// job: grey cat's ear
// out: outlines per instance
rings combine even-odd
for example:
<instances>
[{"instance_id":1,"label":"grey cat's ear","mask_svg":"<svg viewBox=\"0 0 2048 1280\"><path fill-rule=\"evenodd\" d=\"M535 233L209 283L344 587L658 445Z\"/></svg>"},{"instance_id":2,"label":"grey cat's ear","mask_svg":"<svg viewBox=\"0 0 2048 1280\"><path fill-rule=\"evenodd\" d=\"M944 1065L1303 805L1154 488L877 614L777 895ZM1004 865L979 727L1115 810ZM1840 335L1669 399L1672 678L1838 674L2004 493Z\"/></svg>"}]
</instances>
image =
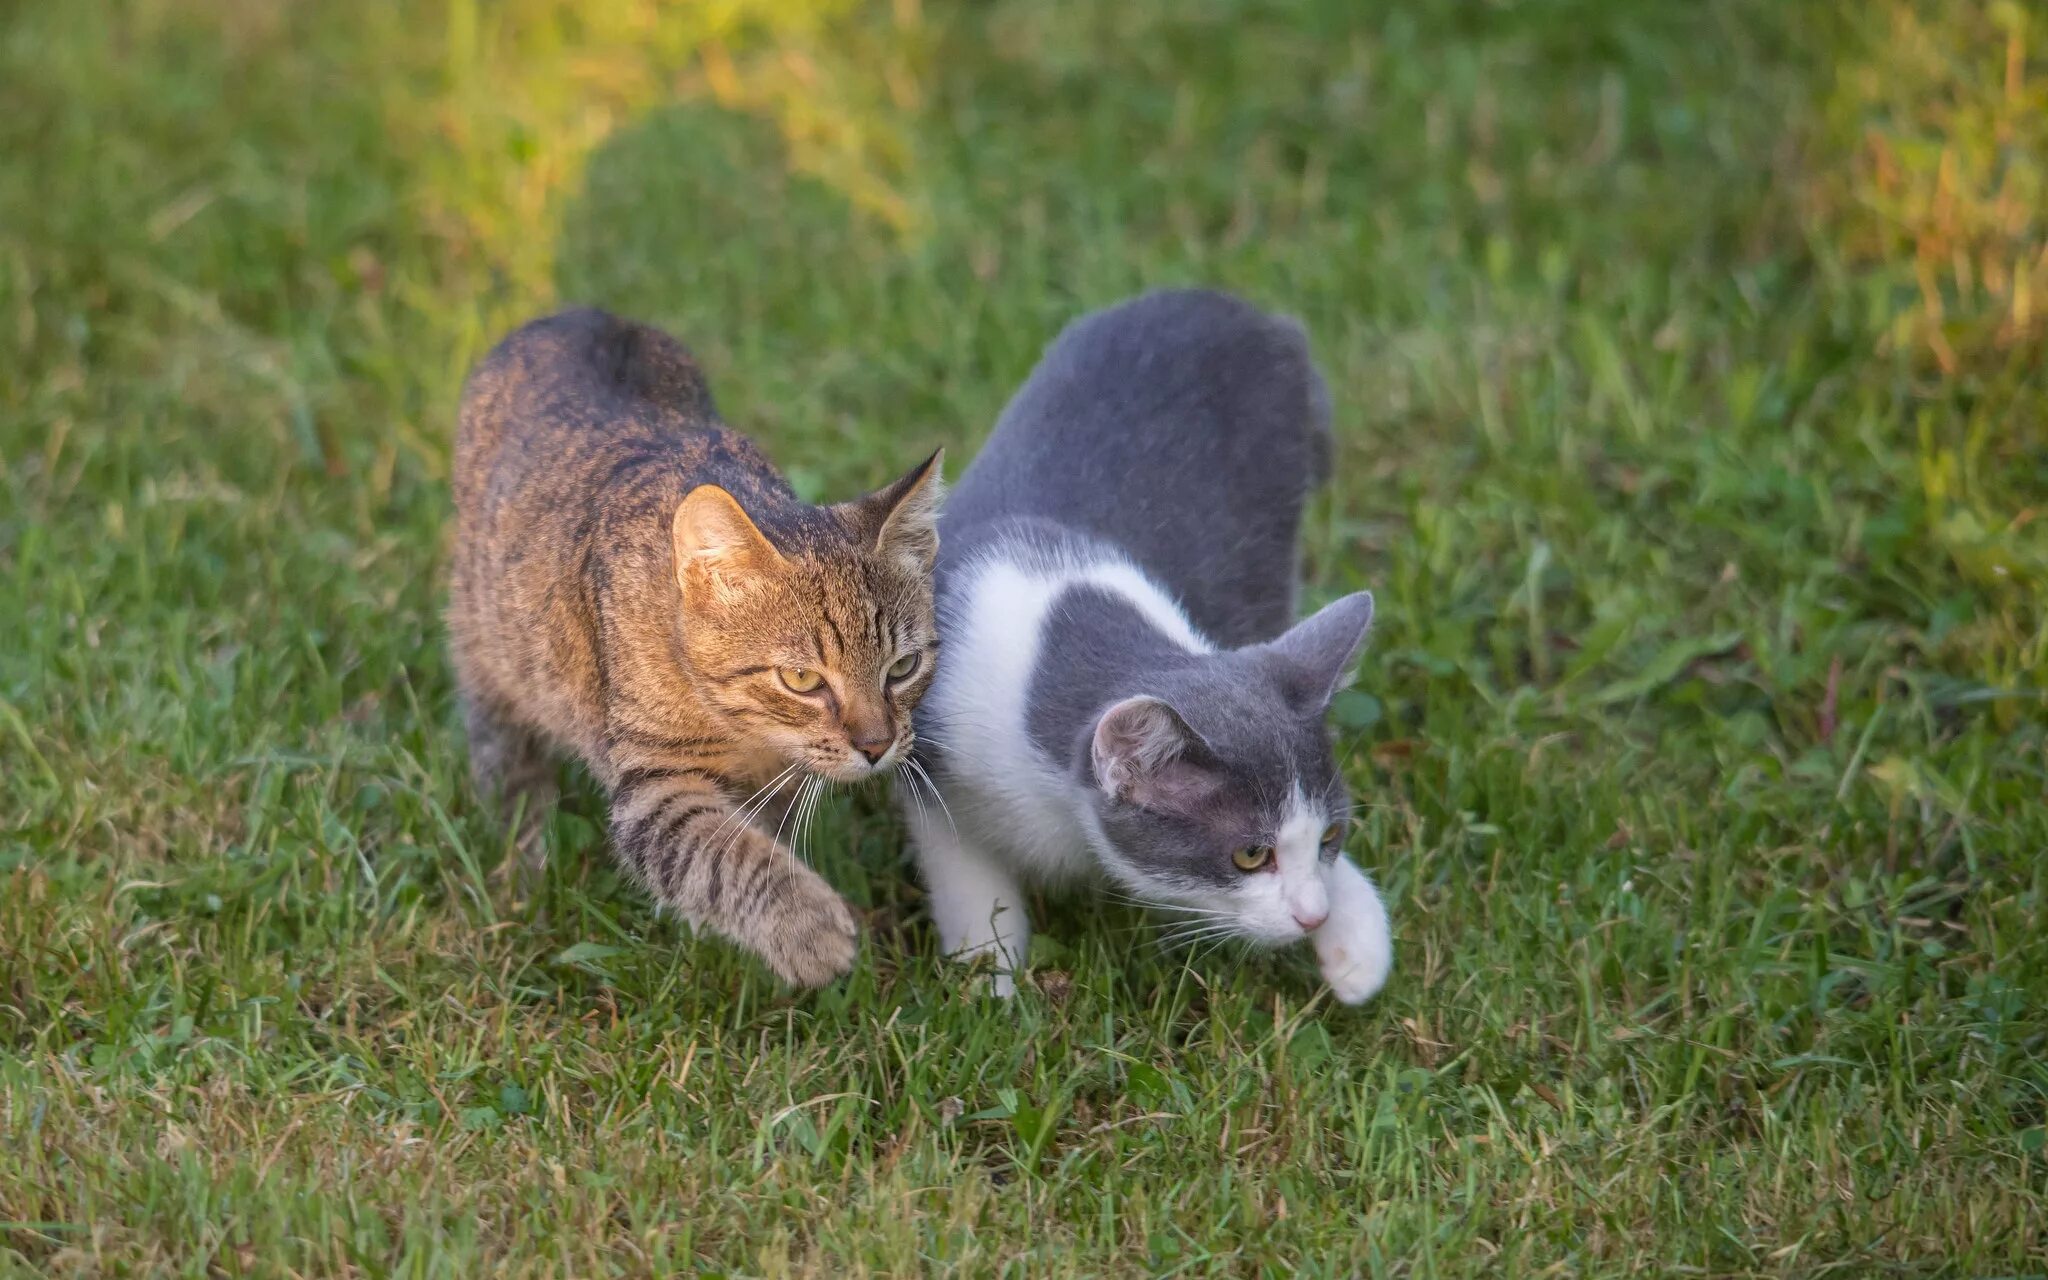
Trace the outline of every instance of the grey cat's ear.
<instances>
[{"instance_id":1,"label":"grey cat's ear","mask_svg":"<svg viewBox=\"0 0 2048 1280\"><path fill-rule=\"evenodd\" d=\"M1362 648L1374 615L1374 601L1371 593L1362 591L1337 599L1262 648L1279 666L1283 692L1291 704L1305 711L1320 713L1350 671Z\"/></svg>"},{"instance_id":2,"label":"grey cat's ear","mask_svg":"<svg viewBox=\"0 0 2048 1280\"><path fill-rule=\"evenodd\" d=\"M1093 733L1092 757L1097 783L1113 798L1146 808L1174 810L1191 808L1215 787L1214 775L1198 762L1210 754L1207 744L1167 702L1155 697L1141 695L1125 699L1109 707L1098 720Z\"/></svg>"},{"instance_id":3,"label":"grey cat's ear","mask_svg":"<svg viewBox=\"0 0 2048 1280\"><path fill-rule=\"evenodd\" d=\"M944 454L942 447L894 483L861 501L875 527L874 546L878 552L907 559L919 573L929 573L935 563L938 550L937 518L946 491L942 471Z\"/></svg>"},{"instance_id":4,"label":"grey cat's ear","mask_svg":"<svg viewBox=\"0 0 2048 1280\"><path fill-rule=\"evenodd\" d=\"M688 588L694 574L708 574L714 583L734 584L785 565L785 560L730 493L714 484L696 486L678 506L671 526L678 582Z\"/></svg>"}]
</instances>

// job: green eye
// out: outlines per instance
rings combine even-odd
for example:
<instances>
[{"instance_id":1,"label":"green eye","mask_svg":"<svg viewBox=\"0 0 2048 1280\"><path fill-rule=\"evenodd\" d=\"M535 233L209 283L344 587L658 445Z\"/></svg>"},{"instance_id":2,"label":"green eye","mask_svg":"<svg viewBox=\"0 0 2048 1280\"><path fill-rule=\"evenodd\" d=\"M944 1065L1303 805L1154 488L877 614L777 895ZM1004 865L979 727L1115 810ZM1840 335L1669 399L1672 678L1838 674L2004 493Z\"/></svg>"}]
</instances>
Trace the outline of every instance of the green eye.
<instances>
[{"instance_id":1,"label":"green eye","mask_svg":"<svg viewBox=\"0 0 2048 1280\"><path fill-rule=\"evenodd\" d=\"M1271 861L1274 851L1270 845L1256 845L1236 849L1232 855L1233 864L1240 870L1248 873L1260 870Z\"/></svg>"},{"instance_id":2,"label":"green eye","mask_svg":"<svg viewBox=\"0 0 2048 1280\"><path fill-rule=\"evenodd\" d=\"M899 657L887 670L888 677L893 681L899 681L907 678L918 670L921 663L921 654L913 652Z\"/></svg>"},{"instance_id":3,"label":"green eye","mask_svg":"<svg viewBox=\"0 0 2048 1280\"><path fill-rule=\"evenodd\" d=\"M818 671L804 668L787 667L779 669L778 673L785 686L793 692L801 694L809 693L818 689L822 682L822 676Z\"/></svg>"}]
</instances>

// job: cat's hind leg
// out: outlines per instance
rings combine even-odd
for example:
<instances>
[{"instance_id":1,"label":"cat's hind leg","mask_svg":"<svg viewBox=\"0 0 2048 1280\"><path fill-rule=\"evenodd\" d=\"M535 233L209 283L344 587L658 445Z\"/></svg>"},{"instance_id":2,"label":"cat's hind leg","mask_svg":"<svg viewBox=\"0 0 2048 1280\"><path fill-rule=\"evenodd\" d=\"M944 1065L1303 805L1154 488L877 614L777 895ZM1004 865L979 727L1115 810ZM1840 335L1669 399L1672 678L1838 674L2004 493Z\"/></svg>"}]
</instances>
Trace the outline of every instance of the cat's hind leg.
<instances>
[{"instance_id":1,"label":"cat's hind leg","mask_svg":"<svg viewBox=\"0 0 2048 1280\"><path fill-rule=\"evenodd\" d=\"M544 740L490 698L467 692L463 699L473 786L480 798L494 805L503 826L512 827L518 855L519 887L529 889L545 868L547 852L545 838L547 820L559 797L555 765Z\"/></svg>"},{"instance_id":2,"label":"cat's hind leg","mask_svg":"<svg viewBox=\"0 0 2048 1280\"><path fill-rule=\"evenodd\" d=\"M1013 874L1001 862L963 838L942 813L914 809L906 816L929 897L931 913L947 957L968 962L985 955L992 957L995 967L992 990L1000 997L1014 995L1016 971L1023 968L1031 931L1023 894Z\"/></svg>"},{"instance_id":3,"label":"cat's hind leg","mask_svg":"<svg viewBox=\"0 0 2048 1280\"><path fill-rule=\"evenodd\" d=\"M1327 919L1314 933L1314 946L1322 975L1342 1004L1361 1004L1375 995L1386 982L1392 963L1390 931L1386 910L1372 881L1347 857L1339 857L1325 872L1330 905Z\"/></svg>"}]
</instances>

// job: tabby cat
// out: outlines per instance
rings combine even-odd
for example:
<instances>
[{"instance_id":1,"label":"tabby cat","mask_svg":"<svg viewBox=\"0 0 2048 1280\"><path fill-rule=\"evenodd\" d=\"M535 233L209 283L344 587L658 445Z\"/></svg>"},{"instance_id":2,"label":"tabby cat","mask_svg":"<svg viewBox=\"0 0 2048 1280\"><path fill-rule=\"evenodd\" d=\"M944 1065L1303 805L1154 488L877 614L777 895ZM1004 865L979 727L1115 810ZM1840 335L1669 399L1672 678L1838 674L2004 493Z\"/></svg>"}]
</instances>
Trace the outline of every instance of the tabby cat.
<instances>
[{"instance_id":1,"label":"tabby cat","mask_svg":"<svg viewBox=\"0 0 2048 1280\"><path fill-rule=\"evenodd\" d=\"M536 320L507 338L472 373L463 396L455 458L456 525L449 626L478 790L503 801L529 871L539 864L557 751L580 756L609 794L611 844L619 860L665 907L754 951L788 983L819 986L848 971L857 951L856 922L843 900L784 843L771 817L803 810L826 780L851 781L891 771L913 749L912 714L933 675L937 648L931 584L942 483L938 453L874 495L832 506L806 505L754 443L723 425L692 356L668 335L591 309Z\"/></svg>"},{"instance_id":2,"label":"tabby cat","mask_svg":"<svg viewBox=\"0 0 2048 1280\"><path fill-rule=\"evenodd\" d=\"M1028 947L1024 884L1098 878L1130 897L1180 914L1189 938L1238 937L1271 947L1309 938L1335 996L1353 1004L1379 990L1392 964L1386 914L1370 878L1343 853L1351 831L1349 800L1323 718L1367 634L1373 599L1360 591L1295 622L1297 537L1305 500L1329 469L1328 397L1299 326L1222 293L1179 291L1151 294L1074 322L1047 351L947 500L938 577L940 628L948 656L920 713L922 744L944 808L906 792L909 821L942 943L952 955L993 957L1005 993Z\"/></svg>"}]
</instances>

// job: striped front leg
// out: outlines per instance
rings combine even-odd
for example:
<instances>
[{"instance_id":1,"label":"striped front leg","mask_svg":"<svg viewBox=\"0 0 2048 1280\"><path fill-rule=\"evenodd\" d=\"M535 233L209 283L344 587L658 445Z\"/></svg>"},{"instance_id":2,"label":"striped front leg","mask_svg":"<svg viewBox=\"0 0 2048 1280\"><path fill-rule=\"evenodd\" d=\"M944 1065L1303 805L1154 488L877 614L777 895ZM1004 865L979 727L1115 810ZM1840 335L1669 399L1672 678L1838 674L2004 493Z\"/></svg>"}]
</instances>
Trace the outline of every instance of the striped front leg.
<instances>
[{"instance_id":1,"label":"striped front leg","mask_svg":"<svg viewBox=\"0 0 2048 1280\"><path fill-rule=\"evenodd\" d=\"M700 927L708 928L752 950L788 983L803 986L822 986L850 970L857 950L857 929L847 905L822 878L759 828L726 797L715 774L692 765L639 763L619 770L611 794L611 840L618 857L657 899Z\"/></svg>"}]
</instances>

